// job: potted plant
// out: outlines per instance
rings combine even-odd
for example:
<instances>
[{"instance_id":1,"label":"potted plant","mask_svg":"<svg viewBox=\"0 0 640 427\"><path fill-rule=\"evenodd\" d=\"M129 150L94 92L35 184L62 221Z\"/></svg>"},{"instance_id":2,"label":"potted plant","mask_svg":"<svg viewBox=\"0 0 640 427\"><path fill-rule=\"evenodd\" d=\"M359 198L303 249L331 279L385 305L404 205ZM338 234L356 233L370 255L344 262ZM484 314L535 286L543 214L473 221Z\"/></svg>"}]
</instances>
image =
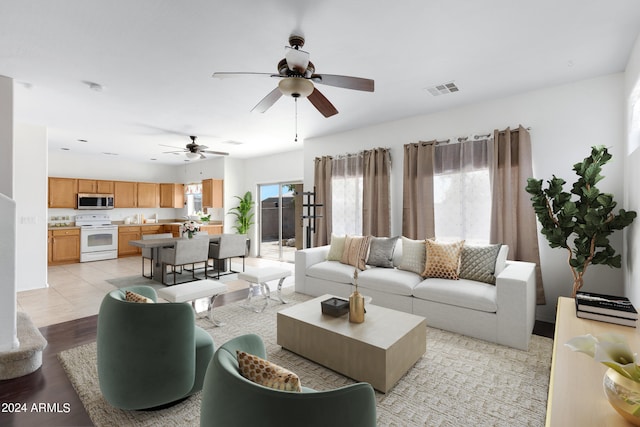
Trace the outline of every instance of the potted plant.
<instances>
[{"instance_id":1,"label":"potted plant","mask_svg":"<svg viewBox=\"0 0 640 427\"><path fill-rule=\"evenodd\" d=\"M251 211L255 203L253 201L251 192L247 191L243 197L235 196L239 201L238 206L231 208L228 213L236 216L236 224L233 228L240 234L247 234L250 228L254 223L253 221L254 215Z\"/></svg>"},{"instance_id":2,"label":"potted plant","mask_svg":"<svg viewBox=\"0 0 640 427\"><path fill-rule=\"evenodd\" d=\"M605 146L593 146L590 156L572 166L579 178L573 185L570 193L563 191L564 180L553 175L552 179L547 181L548 187L543 189L543 181L529 177L526 191L532 195L531 199L536 215L542 226L541 232L546 238L551 248L561 247L568 251L568 263L573 276L573 286L572 297L583 285L583 276L590 264L600 264L621 268L621 254L616 254L607 237L616 230L621 230L632 223L637 212L620 209L616 215L613 211L617 204L613 199L613 195L600 192L595 185L605 177L600 175L601 169L612 157Z\"/></svg>"}]
</instances>

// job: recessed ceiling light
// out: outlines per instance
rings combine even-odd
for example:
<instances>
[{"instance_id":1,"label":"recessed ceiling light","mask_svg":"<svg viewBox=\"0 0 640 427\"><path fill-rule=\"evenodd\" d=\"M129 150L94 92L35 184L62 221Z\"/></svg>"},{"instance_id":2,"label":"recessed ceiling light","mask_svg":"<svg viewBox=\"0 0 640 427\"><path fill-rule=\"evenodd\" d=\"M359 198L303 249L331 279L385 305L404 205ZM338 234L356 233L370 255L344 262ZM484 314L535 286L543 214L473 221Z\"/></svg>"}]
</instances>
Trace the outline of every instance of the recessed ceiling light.
<instances>
[{"instance_id":1,"label":"recessed ceiling light","mask_svg":"<svg viewBox=\"0 0 640 427\"><path fill-rule=\"evenodd\" d=\"M115 156L119 155L118 153L106 152L101 153L107 155Z\"/></svg>"},{"instance_id":2,"label":"recessed ceiling light","mask_svg":"<svg viewBox=\"0 0 640 427\"><path fill-rule=\"evenodd\" d=\"M81 143L84 143L89 142L85 139L78 139L77 141Z\"/></svg>"},{"instance_id":3,"label":"recessed ceiling light","mask_svg":"<svg viewBox=\"0 0 640 427\"><path fill-rule=\"evenodd\" d=\"M87 85L89 89L94 91L99 92L103 91L104 87L103 85L94 82L88 81L81 82Z\"/></svg>"},{"instance_id":4,"label":"recessed ceiling light","mask_svg":"<svg viewBox=\"0 0 640 427\"><path fill-rule=\"evenodd\" d=\"M70 151L70 148L63 148L65 147L61 148L61 150L66 151Z\"/></svg>"},{"instance_id":5,"label":"recessed ceiling light","mask_svg":"<svg viewBox=\"0 0 640 427\"><path fill-rule=\"evenodd\" d=\"M155 161L158 159L156 158L150 158L150 160Z\"/></svg>"},{"instance_id":6,"label":"recessed ceiling light","mask_svg":"<svg viewBox=\"0 0 640 427\"><path fill-rule=\"evenodd\" d=\"M241 145L244 143L239 141L227 140L229 141L225 141L221 142L222 144L235 145Z\"/></svg>"}]
</instances>

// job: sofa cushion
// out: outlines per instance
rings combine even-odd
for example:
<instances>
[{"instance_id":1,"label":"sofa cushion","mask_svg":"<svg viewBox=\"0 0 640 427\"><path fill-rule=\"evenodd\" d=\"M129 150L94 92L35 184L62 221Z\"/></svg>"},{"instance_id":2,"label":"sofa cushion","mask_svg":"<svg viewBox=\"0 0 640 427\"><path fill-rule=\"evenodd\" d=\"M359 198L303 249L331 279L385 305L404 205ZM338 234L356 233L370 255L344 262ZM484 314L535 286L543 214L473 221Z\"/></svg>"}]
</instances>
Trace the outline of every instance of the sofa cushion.
<instances>
[{"instance_id":1,"label":"sofa cushion","mask_svg":"<svg viewBox=\"0 0 640 427\"><path fill-rule=\"evenodd\" d=\"M370 244L369 255L367 259L367 263L368 265L386 268L393 268L393 256L396 244L399 237L371 237Z\"/></svg>"},{"instance_id":2,"label":"sofa cushion","mask_svg":"<svg viewBox=\"0 0 640 427\"><path fill-rule=\"evenodd\" d=\"M149 298L134 292L127 290L125 292L125 300L129 302L142 303L154 303L154 301L153 300Z\"/></svg>"},{"instance_id":3,"label":"sofa cushion","mask_svg":"<svg viewBox=\"0 0 640 427\"><path fill-rule=\"evenodd\" d=\"M338 236L332 234L331 238L331 242L329 252L327 255L327 260L332 261L341 261L344 250L345 241L347 236Z\"/></svg>"},{"instance_id":4,"label":"sofa cushion","mask_svg":"<svg viewBox=\"0 0 640 427\"><path fill-rule=\"evenodd\" d=\"M398 268L402 270L409 271L420 275L424 271L426 256L425 240L415 240L409 239L403 236L402 239L402 258Z\"/></svg>"},{"instance_id":5,"label":"sofa cushion","mask_svg":"<svg viewBox=\"0 0 640 427\"><path fill-rule=\"evenodd\" d=\"M341 262L356 267L363 271L366 267L366 260L369 247L369 242L370 236L346 236Z\"/></svg>"},{"instance_id":6,"label":"sofa cushion","mask_svg":"<svg viewBox=\"0 0 640 427\"><path fill-rule=\"evenodd\" d=\"M404 295L408 296L412 295L413 289L416 285L422 281L422 277L417 274L403 270L387 268L373 267L359 273L358 278L358 283L360 287L374 290L391 294Z\"/></svg>"},{"instance_id":7,"label":"sofa cushion","mask_svg":"<svg viewBox=\"0 0 640 427\"><path fill-rule=\"evenodd\" d=\"M495 267L496 261L501 245L496 244L492 245L463 245L460 264L460 271L459 278L478 281L491 284L495 284Z\"/></svg>"},{"instance_id":8,"label":"sofa cushion","mask_svg":"<svg viewBox=\"0 0 640 427\"><path fill-rule=\"evenodd\" d=\"M269 361L243 351L237 350L237 357L240 374L249 380L261 385L279 390L287 391L302 392L299 378L296 374Z\"/></svg>"},{"instance_id":9,"label":"sofa cushion","mask_svg":"<svg viewBox=\"0 0 640 427\"><path fill-rule=\"evenodd\" d=\"M460 257L464 241L460 241L448 243L442 243L429 239L426 242L426 264L422 276L425 277L430 277L457 280L459 277L460 261Z\"/></svg>"},{"instance_id":10,"label":"sofa cushion","mask_svg":"<svg viewBox=\"0 0 640 427\"><path fill-rule=\"evenodd\" d=\"M508 255L509 250L509 246L503 244L501 247L499 252L497 256L494 275L497 277L506 267L506 262Z\"/></svg>"},{"instance_id":11,"label":"sofa cushion","mask_svg":"<svg viewBox=\"0 0 640 427\"><path fill-rule=\"evenodd\" d=\"M486 283L462 279L455 281L436 278L429 278L416 285L413 291L413 296L420 299L462 307L492 313L497 312L497 287ZM464 318L459 320L463 322Z\"/></svg>"},{"instance_id":12,"label":"sofa cushion","mask_svg":"<svg viewBox=\"0 0 640 427\"><path fill-rule=\"evenodd\" d=\"M310 277L341 283L350 284L353 282L354 267L352 266L335 261L324 261L313 265L307 269L306 275Z\"/></svg>"}]
</instances>

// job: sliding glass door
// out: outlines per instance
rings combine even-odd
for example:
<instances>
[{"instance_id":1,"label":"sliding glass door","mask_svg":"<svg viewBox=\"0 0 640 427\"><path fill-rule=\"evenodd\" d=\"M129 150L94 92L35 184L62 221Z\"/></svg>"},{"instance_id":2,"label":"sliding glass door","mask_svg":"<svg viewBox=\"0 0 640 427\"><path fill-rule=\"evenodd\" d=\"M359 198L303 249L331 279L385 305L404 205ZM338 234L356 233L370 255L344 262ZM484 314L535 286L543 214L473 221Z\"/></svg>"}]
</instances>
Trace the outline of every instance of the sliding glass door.
<instances>
[{"instance_id":1,"label":"sliding glass door","mask_svg":"<svg viewBox=\"0 0 640 427\"><path fill-rule=\"evenodd\" d=\"M302 247L301 206L302 183L277 183L274 184L259 185L259 220L260 237L259 256L266 258L289 262L294 262L294 254L297 249Z\"/></svg>"}]
</instances>

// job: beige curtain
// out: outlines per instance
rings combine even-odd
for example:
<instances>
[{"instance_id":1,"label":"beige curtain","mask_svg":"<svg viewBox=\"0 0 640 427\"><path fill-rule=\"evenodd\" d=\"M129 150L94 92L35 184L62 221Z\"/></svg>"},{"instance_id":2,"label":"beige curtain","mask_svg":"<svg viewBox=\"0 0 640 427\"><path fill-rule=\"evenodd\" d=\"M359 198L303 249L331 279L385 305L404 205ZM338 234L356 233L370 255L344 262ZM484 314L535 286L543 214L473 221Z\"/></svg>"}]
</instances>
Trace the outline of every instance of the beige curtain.
<instances>
[{"instance_id":1,"label":"beige curtain","mask_svg":"<svg viewBox=\"0 0 640 427\"><path fill-rule=\"evenodd\" d=\"M379 237L390 236L390 176L391 160L389 150L384 148L379 148L372 150L368 150L364 152L363 184L363 208L362 231L363 235L370 235Z\"/></svg>"},{"instance_id":2,"label":"beige curtain","mask_svg":"<svg viewBox=\"0 0 640 427\"><path fill-rule=\"evenodd\" d=\"M314 247L326 245L330 243L332 230L331 205L332 196L331 193L331 183L333 159L328 156L324 156L315 159L314 170L314 179L316 196L314 201L318 204L324 205L316 210L316 214L320 216L315 220Z\"/></svg>"},{"instance_id":3,"label":"beige curtain","mask_svg":"<svg viewBox=\"0 0 640 427\"><path fill-rule=\"evenodd\" d=\"M509 259L532 262L536 264L537 292L537 304L545 304L545 298L540 267L539 251L536 218L530 201L530 197L525 190L527 178L533 176L530 133L520 125L516 130L507 129L503 131L494 130L493 154L490 158L490 172L492 191L491 242L498 242L509 245Z\"/></svg>"},{"instance_id":4,"label":"beige curtain","mask_svg":"<svg viewBox=\"0 0 640 427\"><path fill-rule=\"evenodd\" d=\"M403 193L402 235L411 239L421 239L432 238L434 234L433 187L434 159L434 148L436 141L430 141L404 145Z\"/></svg>"}]
</instances>

